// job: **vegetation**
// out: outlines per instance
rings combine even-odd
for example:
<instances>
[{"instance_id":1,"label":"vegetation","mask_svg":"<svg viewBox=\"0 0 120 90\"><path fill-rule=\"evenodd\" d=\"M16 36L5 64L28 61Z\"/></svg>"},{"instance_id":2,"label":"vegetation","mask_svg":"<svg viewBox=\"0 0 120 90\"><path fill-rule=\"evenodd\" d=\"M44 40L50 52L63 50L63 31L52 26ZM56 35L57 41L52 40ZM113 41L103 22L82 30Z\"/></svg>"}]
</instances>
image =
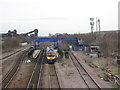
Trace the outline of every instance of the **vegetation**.
<instances>
[{"instance_id":1,"label":"vegetation","mask_svg":"<svg viewBox=\"0 0 120 90\"><path fill-rule=\"evenodd\" d=\"M118 33L117 32L113 32L111 33L107 33L102 37L101 38L101 45L100 45L102 49L104 55L106 56L117 55L119 47L118 49Z\"/></svg>"},{"instance_id":2,"label":"vegetation","mask_svg":"<svg viewBox=\"0 0 120 90\"><path fill-rule=\"evenodd\" d=\"M9 38L8 36L7 38L3 38L4 43L3 41L2 46L2 50L3 52L8 51L14 50L16 48L20 47L20 43L24 42L28 42L28 40L26 39L14 37Z\"/></svg>"},{"instance_id":3,"label":"vegetation","mask_svg":"<svg viewBox=\"0 0 120 90\"><path fill-rule=\"evenodd\" d=\"M3 43L2 45L2 49L6 49L18 47L19 45L19 40L15 38L6 38Z\"/></svg>"},{"instance_id":4,"label":"vegetation","mask_svg":"<svg viewBox=\"0 0 120 90\"><path fill-rule=\"evenodd\" d=\"M76 34L64 34L61 36L59 37L77 37L81 39L86 43L90 45L96 45L96 40L100 39L99 40L97 44L98 45L101 47L103 56L105 56L105 57L113 55L113 56L118 54L118 51L120 51L119 49L119 45L120 41L119 43L118 40L120 37L120 33L117 32L119 31L102 31L100 34L100 35L95 32L94 34L89 33L81 34L80 33ZM71 44L73 43L69 42L67 42Z\"/></svg>"}]
</instances>

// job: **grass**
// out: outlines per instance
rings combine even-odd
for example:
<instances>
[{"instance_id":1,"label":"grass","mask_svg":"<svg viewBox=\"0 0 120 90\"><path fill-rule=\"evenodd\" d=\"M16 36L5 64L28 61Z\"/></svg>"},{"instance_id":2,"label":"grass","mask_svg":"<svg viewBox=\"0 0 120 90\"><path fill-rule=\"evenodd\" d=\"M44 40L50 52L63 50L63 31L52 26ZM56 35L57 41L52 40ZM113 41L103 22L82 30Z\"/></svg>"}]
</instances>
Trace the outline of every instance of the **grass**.
<instances>
[{"instance_id":1,"label":"grass","mask_svg":"<svg viewBox=\"0 0 120 90\"><path fill-rule=\"evenodd\" d=\"M112 88L116 88L117 89L118 88L114 82L113 80L110 84Z\"/></svg>"},{"instance_id":2,"label":"grass","mask_svg":"<svg viewBox=\"0 0 120 90\"><path fill-rule=\"evenodd\" d=\"M108 61L107 63L106 60L103 58L95 58L93 62L91 63L95 64L91 66L95 66L94 65L99 67L100 68L106 69L107 67L111 72L113 74L118 74L118 67L114 65L110 64L107 65Z\"/></svg>"},{"instance_id":3,"label":"grass","mask_svg":"<svg viewBox=\"0 0 120 90\"><path fill-rule=\"evenodd\" d=\"M114 66L110 65L112 66L108 66L108 67L111 71L113 74L118 74L118 67Z\"/></svg>"},{"instance_id":4,"label":"grass","mask_svg":"<svg viewBox=\"0 0 120 90\"><path fill-rule=\"evenodd\" d=\"M99 58L95 58L97 57L89 58L91 57L85 54L87 53L83 52L82 51L83 56L82 54L83 59L88 60L86 61L88 65L92 68L94 68L95 72L97 72L98 77L109 82L110 86L113 88L117 88L117 87L112 79L112 81L109 81L109 77L107 77L107 74L108 72L105 71L105 69L109 70L108 69L111 71L109 72L115 75L119 74L118 73L118 67L116 65L118 64L115 64L114 60L109 58L101 58L103 57ZM106 74L104 74L105 72Z\"/></svg>"}]
</instances>

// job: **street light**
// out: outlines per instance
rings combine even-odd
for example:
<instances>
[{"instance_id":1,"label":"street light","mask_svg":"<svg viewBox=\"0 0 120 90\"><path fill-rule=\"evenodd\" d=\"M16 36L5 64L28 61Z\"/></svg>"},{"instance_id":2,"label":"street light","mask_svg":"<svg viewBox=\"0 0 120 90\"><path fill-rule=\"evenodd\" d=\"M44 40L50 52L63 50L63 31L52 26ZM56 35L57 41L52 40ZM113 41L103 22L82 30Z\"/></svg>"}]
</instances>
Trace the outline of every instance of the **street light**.
<instances>
[{"instance_id":1,"label":"street light","mask_svg":"<svg viewBox=\"0 0 120 90\"><path fill-rule=\"evenodd\" d=\"M94 18L90 18L90 22L91 28L91 33L93 34L94 22Z\"/></svg>"},{"instance_id":2,"label":"street light","mask_svg":"<svg viewBox=\"0 0 120 90\"><path fill-rule=\"evenodd\" d=\"M94 18L90 18L91 21L94 21Z\"/></svg>"}]
</instances>

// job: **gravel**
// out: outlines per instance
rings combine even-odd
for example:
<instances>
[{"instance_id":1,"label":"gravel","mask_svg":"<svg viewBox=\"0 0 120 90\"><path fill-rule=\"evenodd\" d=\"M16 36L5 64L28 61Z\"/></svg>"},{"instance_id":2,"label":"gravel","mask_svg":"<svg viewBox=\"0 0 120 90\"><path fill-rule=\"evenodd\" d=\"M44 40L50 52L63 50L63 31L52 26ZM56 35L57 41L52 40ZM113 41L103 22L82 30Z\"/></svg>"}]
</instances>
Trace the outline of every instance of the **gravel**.
<instances>
[{"instance_id":1,"label":"gravel","mask_svg":"<svg viewBox=\"0 0 120 90\"><path fill-rule=\"evenodd\" d=\"M21 64L18 71L17 72L17 73L8 87L9 88L26 88L30 77L32 73L35 63L36 62L31 63L33 62L29 63L26 63L27 59L26 57L21 63Z\"/></svg>"},{"instance_id":2,"label":"gravel","mask_svg":"<svg viewBox=\"0 0 120 90\"><path fill-rule=\"evenodd\" d=\"M79 74L77 70L70 59L67 60L63 59L63 62L59 63L55 63L56 70L60 84L61 87L64 88L87 88L87 87L83 80Z\"/></svg>"},{"instance_id":3,"label":"gravel","mask_svg":"<svg viewBox=\"0 0 120 90\"><path fill-rule=\"evenodd\" d=\"M85 60L83 60L85 59L85 55L84 55L80 52L76 51L78 52L74 51L73 52L74 54L79 60L85 68L93 78L99 85L101 88L112 88L108 83L101 79L97 76L98 74L98 72L94 72L96 71L92 68L86 63L85 64ZM82 58L84 57L84 59Z\"/></svg>"}]
</instances>

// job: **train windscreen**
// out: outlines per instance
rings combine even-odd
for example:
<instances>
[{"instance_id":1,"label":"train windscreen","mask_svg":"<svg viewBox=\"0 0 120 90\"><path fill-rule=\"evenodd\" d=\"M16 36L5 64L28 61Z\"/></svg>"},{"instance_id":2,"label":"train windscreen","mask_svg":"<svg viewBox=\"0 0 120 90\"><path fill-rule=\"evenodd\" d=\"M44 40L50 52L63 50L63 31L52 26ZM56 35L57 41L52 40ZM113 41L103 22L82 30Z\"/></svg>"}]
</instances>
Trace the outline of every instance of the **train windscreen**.
<instances>
[{"instance_id":1,"label":"train windscreen","mask_svg":"<svg viewBox=\"0 0 120 90\"><path fill-rule=\"evenodd\" d=\"M50 57L54 57L55 55L55 53L47 53L47 56Z\"/></svg>"}]
</instances>

